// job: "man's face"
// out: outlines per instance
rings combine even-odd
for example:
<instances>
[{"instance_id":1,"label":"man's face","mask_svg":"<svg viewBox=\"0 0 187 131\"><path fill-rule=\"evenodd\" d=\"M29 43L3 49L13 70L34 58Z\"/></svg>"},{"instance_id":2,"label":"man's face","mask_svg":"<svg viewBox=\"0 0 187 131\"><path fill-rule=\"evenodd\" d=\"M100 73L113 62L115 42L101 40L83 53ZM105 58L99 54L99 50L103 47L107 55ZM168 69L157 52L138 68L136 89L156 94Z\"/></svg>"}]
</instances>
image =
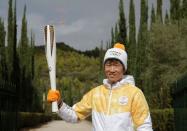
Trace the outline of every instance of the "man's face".
<instances>
[{"instance_id":1,"label":"man's face","mask_svg":"<svg viewBox=\"0 0 187 131\"><path fill-rule=\"evenodd\" d=\"M110 59L108 60L107 60L104 66L104 68L105 74L111 84L116 83L116 82L121 80L123 76L124 72L123 66L120 62L120 61L114 59Z\"/></svg>"}]
</instances>

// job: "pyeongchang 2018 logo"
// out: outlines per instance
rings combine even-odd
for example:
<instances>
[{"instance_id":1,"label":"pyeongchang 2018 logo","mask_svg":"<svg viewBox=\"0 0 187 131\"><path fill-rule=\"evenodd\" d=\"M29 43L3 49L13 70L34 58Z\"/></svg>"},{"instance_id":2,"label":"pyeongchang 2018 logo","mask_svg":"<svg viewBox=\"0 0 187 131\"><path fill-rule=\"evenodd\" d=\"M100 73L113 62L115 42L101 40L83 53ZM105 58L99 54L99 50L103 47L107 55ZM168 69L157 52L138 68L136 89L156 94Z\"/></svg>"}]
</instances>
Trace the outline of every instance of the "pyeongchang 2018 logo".
<instances>
[{"instance_id":1,"label":"pyeongchang 2018 logo","mask_svg":"<svg viewBox=\"0 0 187 131\"><path fill-rule=\"evenodd\" d=\"M126 96L121 96L118 100L120 105L126 105L128 102L128 97Z\"/></svg>"},{"instance_id":2,"label":"pyeongchang 2018 logo","mask_svg":"<svg viewBox=\"0 0 187 131\"><path fill-rule=\"evenodd\" d=\"M119 57L121 54L120 52L114 51L110 51L109 54L113 56Z\"/></svg>"}]
</instances>

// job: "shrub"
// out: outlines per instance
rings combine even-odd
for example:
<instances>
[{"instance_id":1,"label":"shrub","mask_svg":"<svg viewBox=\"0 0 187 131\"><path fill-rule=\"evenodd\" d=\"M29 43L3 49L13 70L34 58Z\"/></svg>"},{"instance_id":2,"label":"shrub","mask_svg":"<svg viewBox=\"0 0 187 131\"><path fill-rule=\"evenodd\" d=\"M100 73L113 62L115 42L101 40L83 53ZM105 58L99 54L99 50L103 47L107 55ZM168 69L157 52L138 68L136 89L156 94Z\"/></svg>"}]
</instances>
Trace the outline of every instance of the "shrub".
<instances>
[{"instance_id":1,"label":"shrub","mask_svg":"<svg viewBox=\"0 0 187 131\"><path fill-rule=\"evenodd\" d=\"M28 127L30 127L37 126L43 123L50 121L52 119L51 114L38 113L24 112L19 112L18 115L18 127L19 129L25 127L23 128Z\"/></svg>"},{"instance_id":2,"label":"shrub","mask_svg":"<svg viewBox=\"0 0 187 131\"><path fill-rule=\"evenodd\" d=\"M169 109L152 109L151 111L151 115L153 126L153 130L156 131L174 131L174 110L171 108L167 108Z\"/></svg>"}]
</instances>

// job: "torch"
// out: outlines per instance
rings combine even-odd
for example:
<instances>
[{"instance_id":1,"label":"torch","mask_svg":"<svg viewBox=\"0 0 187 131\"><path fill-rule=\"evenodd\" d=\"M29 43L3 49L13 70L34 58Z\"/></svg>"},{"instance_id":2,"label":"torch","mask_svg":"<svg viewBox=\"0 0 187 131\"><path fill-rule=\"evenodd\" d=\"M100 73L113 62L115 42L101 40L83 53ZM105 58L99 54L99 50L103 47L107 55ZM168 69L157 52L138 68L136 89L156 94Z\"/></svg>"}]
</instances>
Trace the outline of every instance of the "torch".
<instances>
[{"instance_id":1,"label":"torch","mask_svg":"<svg viewBox=\"0 0 187 131\"><path fill-rule=\"evenodd\" d=\"M56 45L55 34L55 30L53 25L46 25L44 28L45 37L44 42L45 40L45 49L46 57L48 65L49 71L50 80L51 88L52 90L56 90ZM57 112L58 110L57 101L53 102L52 103L52 112Z\"/></svg>"}]
</instances>

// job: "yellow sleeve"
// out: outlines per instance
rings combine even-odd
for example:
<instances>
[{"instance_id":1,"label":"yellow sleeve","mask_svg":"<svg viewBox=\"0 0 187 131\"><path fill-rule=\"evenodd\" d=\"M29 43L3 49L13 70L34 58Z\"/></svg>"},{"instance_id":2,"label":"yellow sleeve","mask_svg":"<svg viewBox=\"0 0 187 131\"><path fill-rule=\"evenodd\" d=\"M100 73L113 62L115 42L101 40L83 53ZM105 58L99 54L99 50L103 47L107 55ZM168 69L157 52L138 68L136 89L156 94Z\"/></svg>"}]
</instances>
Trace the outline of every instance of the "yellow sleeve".
<instances>
[{"instance_id":1,"label":"yellow sleeve","mask_svg":"<svg viewBox=\"0 0 187 131\"><path fill-rule=\"evenodd\" d=\"M76 114L78 117L78 118L82 120L83 119L84 119L91 114L92 106L92 91L89 91L88 93L84 95L81 101L75 104L73 108L76 113Z\"/></svg>"},{"instance_id":2,"label":"yellow sleeve","mask_svg":"<svg viewBox=\"0 0 187 131\"><path fill-rule=\"evenodd\" d=\"M144 124L146 118L148 117L149 113L149 108L146 100L142 91L140 90L139 89L137 93L136 93L132 102L132 109L131 114L132 112L132 118L135 125L137 127L143 124Z\"/></svg>"}]
</instances>

